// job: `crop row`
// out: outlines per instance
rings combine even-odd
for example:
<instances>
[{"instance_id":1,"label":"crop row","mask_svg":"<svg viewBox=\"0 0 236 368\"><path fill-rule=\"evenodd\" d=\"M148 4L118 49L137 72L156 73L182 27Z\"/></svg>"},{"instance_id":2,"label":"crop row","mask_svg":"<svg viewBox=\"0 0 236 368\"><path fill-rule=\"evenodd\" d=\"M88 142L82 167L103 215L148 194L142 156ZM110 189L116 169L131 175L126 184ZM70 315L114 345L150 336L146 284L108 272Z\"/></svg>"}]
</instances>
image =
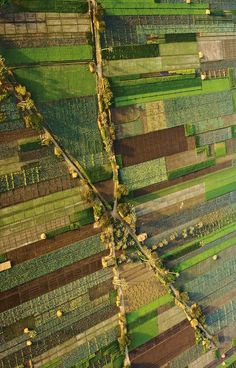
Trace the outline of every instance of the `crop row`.
<instances>
[{"instance_id":1,"label":"crop row","mask_svg":"<svg viewBox=\"0 0 236 368\"><path fill-rule=\"evenodd\" d=\"M139 164L132 166L126 167L120 170L120 174L122 182L128 186L130 190L133 190L148 186L149 185L167 180L167 175L165 161L164 157L156 160L149 161Z\"/></svg>"},{"instance_id":2,"label":"crop row","mask_svg":"<svg viewBox=\"0 0 236 368\"><path fill-rule=\"evenodd\" d=\"M87 293L89 288L96 286L111 278L111 271L108 269L104 270L100 270L79 279L54 290L44 294L39 297L33 299L11 309L7 310L0 314L0 320L2 326L7 326L17 322L21 319L30 317L33 309L37 315L41 315L61 304L68 302L68 303L79 296Z\"/></svg>"},{"instance_id":3,"label":"crop row","mask_svg":"<svg viewBox=\"0 0 236 368\"><path fill-rule=\"evenodd\" d=\"M95 254L100 252L104 249L100 242L99 235L91 237L58 250L56 251L18 265L17 265L11 269L6 271L0 275L1 285L0 290L3 291L12 288L49 273L81 260Z\"/></svg>"}]
</instances>

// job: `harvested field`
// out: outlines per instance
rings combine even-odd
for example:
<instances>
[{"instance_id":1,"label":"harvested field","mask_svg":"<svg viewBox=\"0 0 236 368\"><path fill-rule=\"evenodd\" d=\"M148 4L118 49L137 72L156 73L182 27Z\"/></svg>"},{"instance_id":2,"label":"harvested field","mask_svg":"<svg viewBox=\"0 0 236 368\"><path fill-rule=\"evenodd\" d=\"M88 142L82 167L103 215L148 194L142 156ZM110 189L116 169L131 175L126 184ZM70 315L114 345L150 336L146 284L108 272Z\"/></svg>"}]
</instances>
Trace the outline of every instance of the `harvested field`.
<instances>
[{"instance_id":1,"label":"harvested field","mask_svg":"<svg viewBox=\"0 0 236 368\"><path fill-rule=\"evenodd\" d=\"M68 232L55 236L55 238L43 240L16 249L7 253L8 259L15 265L40 256L45 254L56 250L66 246L75 242L77 242L87 238L88 237L93 236L99 233L99 230L94 229L92 225L85 225L81 229Z\"/></svg>"},{"instance_id":2,"label":"harvested field","mask_svg":"<svg viewBox=\"0 0 236 368\"><path fill-rule=\"evenodd\" d=\"M152 271L148 270L143 264L133 264L129 265L127 264L120 269L121 277L124 278L127 284L127 288L124 291L126 310L127 313L131 312L141 307L166 294L166 291L163 287L155 277ZM143 290L146 290L145 294L144 295Z\"/></svg>"},{"instance_id":3,"label":"harvested field","mask_svg":"<svg viewBox=\"0 0 236 368\"><path fill-rule=\"evenodd\" d=\"M132 367L137 368L149 368L160 367L167 363L182 352L195 344L195 340L194 331L190 325L189 325L188 321L184 320L173 328L163 333L130 353Z\"/></svg>"},{"instance_id":4,"label":"harvested field","mask_svg":"<svg viewBox=\"0 0 236 368\"><path fill-rule=\"evenodd\" d=\"M148 187L144 188L134 191L135 198L136 197L141 196L164 188L190 180L210 173L216 172L216 171L231 167L232 166L232 162L230 159L230 161L215 165L215 166L204 169L184 176L173 180L169 180L165 182L148 186Z\"/></svg>"},{"instance_id":5,"label":"harvested field","mask_svg":"<svg viewBox=\"0 0 236 368\"><path fill-rule=\"evenodd\" d=\"M102 268L101 259L103 256L107 255L107 251L104 251L93 256L65 267L59 271L57 270L39 278L4 292L0 292L1 303L0 308L0 312L7 310L39 296L53 290L87 275L96 271Z\"/></svg>"},{"instance_id":6,"label":"harvested field","mask_svg":"<svg viewBox=\"0 0 236 368\"><path fill-rule=\"evenodd\" d=\"M90 32L90 22L87 15L81 16L81 14L71 14L47 13L39 12L35 13L22 13L8 14L4 17L0 17L1 25L2 45L5 47L12 47L23 48L52 46L65 45L74 45L87 44L88 40L87 33Z\"/></svg>"},{"instance_id":7,"label":"harvested field","mask_svg":"<svg viewBox=\"0 0 236 368\"><path fill-rule=\"evenodd\" d=\"M180 126L175 128L167 129L150 133L143 135L128 138L117 141L115 143L116 154L122 154L123 166L129 166L137 164L159 158L175 154L180 152L187 151L189 148L188 139L185 135L184 127Z\"/></svg>"}]
</instances>

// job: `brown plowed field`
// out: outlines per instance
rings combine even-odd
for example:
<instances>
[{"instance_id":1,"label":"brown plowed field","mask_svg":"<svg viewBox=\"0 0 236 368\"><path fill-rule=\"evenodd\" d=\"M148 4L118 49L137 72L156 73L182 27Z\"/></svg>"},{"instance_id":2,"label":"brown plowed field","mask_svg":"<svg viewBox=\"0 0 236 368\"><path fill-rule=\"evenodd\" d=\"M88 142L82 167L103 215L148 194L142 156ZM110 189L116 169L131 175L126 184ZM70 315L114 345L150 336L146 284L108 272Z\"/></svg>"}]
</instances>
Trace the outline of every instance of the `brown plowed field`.
<instances>
[{"instance_id":1,"label":"brown plowed field","mask_svg":"<svg viewBox=\"0 0 236 368\"><path fill-rule=\"evenodd\" d=\"M102 268L101 259L104 256L108 254L107 250L102 252L95 255L96 256L89 257L81 261L72 264L31 281L6 291L0 293L0 298L1 302L0 307L0 313L6 310L14 307L37 297L71 282L72 282L87 275L95 272Z\"/></svg>"},{"instance_id":2,"label":"brown plowed field","mask_svg":"<svg viewBox=\"0 0 236 368\"><path fill-rule=\"evenodd\" d=\"M158 336L130 353L131 362L133 368L157 368L162 366L170 361L183 352L188 348L195 344L195 337L193 328L189 324L187 320L184 321Z\"/></svg>"},{"instance_id":3,"label":"brown plowed field","mask_svg":"<svg viewBox=\"0 0 236 368\"><path fill-rule=\"evenodd\" d=\"M169 187L179 183L199 177L222 169L227 168L232 166L232 160L216 165L215 166L204 169L181 177L173 180L169 180L161 183L154 184L138 190L134 191L134 196L136 197L151 193L155 191Z\"/></svg>"},{"instance_id":4,"label":"brown plowed field","mask_svg":"<svg viewBox=\"0 0 236 368\"><path fill-rule=\"evenodd\" d=\"M99 230L93 228L93 225L86 225L81 228L77 230L71 231L58 235L51 239L41 240L13 250L8 252L7 255L8 259L11 260L13 265L21 263L31 259L36 258L45 254L56 250L66 246L75 242L77 242L97 234L99 233Z\"/></svg>"},{"instance_id":5,"label":"brown plowed field","mask_svg":"<svg viewBox=\"0 0 236 368\"><path fill-rule=\"evenodd\" d=\"M37 131L30 128L23 128L21 129L16 129L12 131L6 131L0 132L0 143L4 143L11 142L15 140L20 139L31 137L36 137L40 134Z\"/></svg>"},{"instance_id":6,"label":"brown plowed field","mask_svg":"<svg viewBox=\"0 0 236 368\"><path fill-rule=\"evenodd\" d=\"M163 157L192 149L193 149L193 142L188 139L185 135L184 127L182 126L169 129L165 129L133 137L126 138L115 142L115 148L116 154L121 154L124 167L125 166L129 166L137 164L154 159Z\"/></svg>"},{"instance_id":7,"label":"brown plowed field","mask_svg":"<svg viewBox=\"0 0 236 368\"><path fill-rule=\"evenodd\" d=\"M0 204L1 208L11 206L19 203L38 198L39 197L55 193L61 191L73 188L80 185L78 179L72 179L69 175L66 176L55 178L37 183L14 189L8 192L1 193L0 197L1 199Z\"/></svg>"}]
</instances>

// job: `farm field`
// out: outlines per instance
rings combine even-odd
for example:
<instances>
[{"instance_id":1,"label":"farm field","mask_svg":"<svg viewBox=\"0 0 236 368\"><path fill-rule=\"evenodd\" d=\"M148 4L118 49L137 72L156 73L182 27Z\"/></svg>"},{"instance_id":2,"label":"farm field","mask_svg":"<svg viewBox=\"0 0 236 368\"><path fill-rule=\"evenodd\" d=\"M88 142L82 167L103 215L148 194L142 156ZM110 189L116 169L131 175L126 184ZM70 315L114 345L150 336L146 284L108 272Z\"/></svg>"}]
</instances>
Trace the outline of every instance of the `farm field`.
<instances>
[{"instance_id":1,"label":"farm field","mask_svg":"<svg viewBox=\"0 0 236 368\"><path fill-rule=\"evenodd\" d=\"M5 48L0 48L0 53L3 54L9 66L13 66L21 64L36 64L41 63L46 61L47 63L54 62L58 62L81 61L92 60L92 46L88 45L77 45L75 46L62 46L58 47L56 46L41 48L25 48L17 49L13 48L9 49Z\"/></svg>"},{"instance_id":2,"label":"farm field","mask_svg":"<svg viewBox=\"0 0 236 368\"><path fill-rule=\"evenodd\" d=\"M194 1L188 2L172 0L49 0L1 0L0 5L0 299L1 348L0 368L153 368L202 368L235 367L236 343L236 180L236 6L234 0Z\"/></svg>"},{"instance_id":3,"label":"farm field","mask_svg":"<svg viewBox=\"0 0 236 368\"><path fill-rule=\"evenodd\" d=\"M33 67L29 69L16 69L15 74L20 83L24 84L32 92L32 96L36 102L40 102L57 100L63 98L68 98L82 96L89 96L95 94L96 84L94 75L89 72L87 65L58 65L60 66L37 67ZM79 75L79 81L76 80Z\"/></svg>"}]
</instances>

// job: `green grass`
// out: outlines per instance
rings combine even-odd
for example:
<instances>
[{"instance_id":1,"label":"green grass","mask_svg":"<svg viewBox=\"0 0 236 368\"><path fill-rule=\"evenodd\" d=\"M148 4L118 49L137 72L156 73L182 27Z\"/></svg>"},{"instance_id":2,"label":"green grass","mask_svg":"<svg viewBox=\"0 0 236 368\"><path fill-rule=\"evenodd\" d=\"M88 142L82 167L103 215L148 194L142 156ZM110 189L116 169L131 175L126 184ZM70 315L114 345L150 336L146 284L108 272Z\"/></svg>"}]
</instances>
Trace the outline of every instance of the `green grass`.
<instances>
[{"instance_id":1,"label":"green grass","mask_svg":"<svg viewBox=\"0 0 236 368\"><path fill-rule=\"evenodd\" d=\"M6 262L8 259L7 255L5 254L0 254L0 263Z\"/></svg>"},{"instance_id":2,"label":"green grass","mask_svg":"<svg viewBox=\"0 0 236 368\"><path fill-rule=\"evenodd\" d=\"M158 335L158 331L157 316L153 318L141 324L140 324L133 329L129 330L129 334L131 341L131 343L128 350L132 350L150 340Z\"/></svg>"},{"instance_id":3,"label":"green grass","mask_svg":"<svg viewBox=\"0 0 236 368\"><path fill-rule=\"evenodd\" d=\"M92 208L88 208L82 211L77 212L71 216L71 219L72 223L76 222L76 223L78 222L80 226L81 226L93 223L94 221L93 209Z\"/></svg>"},{"instance_id":4,"label":"green grass","mask_svg":"<svg viewBox=\"0 0 236 368\"><path fill-rule=\"evenodd\" d=\"M196 84L191 87L187 88L187 86L181 88L181 83L178 88L174 89L169 88L167 91L167 85L165 85L164 90L159 92L158 92L156 88L156 92L152 92L126 96L117 97L116 96L114 100L116 108L117 107L127 106L135 104L166 100L181 97L185 97L201 95L207 94L215 92L221 92L225 91L230 90L230 85L229 78L219 78L203 81L201 81L201 86ZM165 69L171 68L171 63L168 67L168 64ZM122 70L122 65L119 69ZM160 67L158 66L156 70ZM113 69L112 73L115 71ZM141 86L140 89L141 92Z\"/></svg>"},{"instance_id":5,"label":"green grass","mask_svg":"<svg viewBox=\"0 0 236 368\"><path fill-rule=\"evenodd\" d=\"M161 306L170 302L174 299L173 298L170 294L165 294L167 295L162 296L148 304L143 306L140 308L134 311L127 314L126 317L126 318L128 325L132 325L137 319L144 316L148 313L156 309Z\"/></svg>"},{"instance_id":6,"label":"green grass","mask_svg":"<svg viewBox=\"0 0 236 368\"><path fill-rule=\"evenodd\" d=\"M224 368L226 367L231 368L231 364L232 366L232 368L236 367L234 366L236 365L232 365L236 362L236 354L233 354L233 355L225 360L226 364L224 367L222 364L221 364L216 367L219 368Z\"/></svg>"},{"instance_id":7,"label":"green grass","mask_svg":"<svg viewBox=\"0 0 236 368\"><path fill-rule=\"evenodd\" d=\"M110 164L108 164L101 166L99 165L89 168L86 169L86 172L90 179L92 183L96 183L98 182L107 180L112 179L112 170Z\"/></svg>"},{"instance_id":8,"label":"green grass","mask_svg":"<svg viewBox=\"0 0 236 368\"><path fill-rule=\"evenodd\" d=\"M231 127L232 137L232 138L236 138L236 125L234 125Z\"/></svg>"},{"instance_id":9,"label":"green grass","mask_svg":"<svg viewBox=\"0 0 236 368\"><path fill-rule=\"evenodd\" d=\"M219 142L214 144L214 148L215 156L216 158L225 156L226 154L226 145L224 141L223 142Z\"/></svg>"},{"instance_id":10,"label":"green grass","mask_svg":"<svg viewBox=\"0 0 236 368\"><path fill-rule=\"evenodd\" d=\"M56 358L51 361L47 363L42 365L42 366L39 367L41 368L55 368L59 366L61 362L62 361L58 358Z\"/></svg>"},{"instance_id":11,"label":"green grass","mask_svg":"<svg viewBox=\"0 0 236 368\"><path fill-rule=\"evenodd\" d=\"M162 9L161 8L155 9L118 9L116 7L112 8L106 9L106 15L113 16L135 16L139 15L143 16L145 15L149 16L154 15L200 15L205 15L205 9L193 9L189 8L183 9L174 8ZM175 4L171 4L172 6L177 5Z\"/></svg>"},{"instance_id":12,"label":"green grass","mask_svg":"<svg viewBox=\"0 0 236 368\"><path fill-rule=\"evenodd\" d=\"M11 223L15 222L16 216L20 216L17 221L23 220L34 215L38 215L47 211L52 211L54 208L54 204L57 204L57 207L65 208L65 205L73 205L74 202L78 203L81 199L80 195L80 191L78 187L77 187L63 191L58 192L42 197L12 206L0 209L0 219L3 224Z\"/></svg>"},{"instance_id":13,"label":"green grass","mask_svg":"<svg viewBox=\"0 0 236 368\"><path fill-rule=\"evenodd\" d=\"M26 86L26 87L32 94L33 99L37 102L47 101L73 97L94 95L96 88L96 82L95 75L89 72L87 65L62 65L58 66L37 67L25 68L18 68L14 70L15 75L18 82Z\"/></svg>"},{"instance_id":14,"label":"green grass","mask_svg":"<svg viewBox=\"0 0 236 368\"><path fill-rule=\"evenodd\" d=\"M126 59L144 58L151 57L155 57L159 56L159 45L155 44L151 44L149 45L126 45L113 47L112 49L105 49L102 51L103 59L111 60Z\"/></svg>"},{"instance_id":15,"label":"green grass","mask_svg":"<svg viewBox=\"0 0 236 368\"><path fill-rule=\"evenodd\" d=\"M170 43L160 44L159 49L160 47L160 56L164 56L181 55L185 55L198 54L197 42L178 42L176 43Z\"/></svg>"},{"instance_id":16,"label":"green grass","mask_svg":"<svg viewBox=\"0 0 236 368\"><path fill-rule=\"evenodd\" d=\"M217 245L213 248L207 250L187 260L182 262L175 267L174 266L174 271L176 272L180 272L193 266L217 254L226 249L227 249L236 244L236 240L234 236L233 238L229 239L222 243Z\"/></svg>"},{"instance_id":17,"label":"green grass","mask_svg":"<svg viewBox=\"0 0 236 368\"><path fill-rule=\"evenodd\" d=\"M17 11L32 12L63 12L68 13L79 12L84 13L88 11L88 5L86 0L30 0L12 0L13 4L17 5L16 9Z\"/></svg>"},{"instance_id":18,"label":"green grass","mask_svg":"<svg viewBox=\"0 0 236 368\"><path fill-rule=\"evenodd\" d=\"M12 66L22 64L34 64L44 62L72 61L77 61L92 60L92 46L88 45L78 45L76 46L56 46L41 48L11 48L0 48L0 54L5 58L7 65Z\"/></svg>"}]
</instances>

